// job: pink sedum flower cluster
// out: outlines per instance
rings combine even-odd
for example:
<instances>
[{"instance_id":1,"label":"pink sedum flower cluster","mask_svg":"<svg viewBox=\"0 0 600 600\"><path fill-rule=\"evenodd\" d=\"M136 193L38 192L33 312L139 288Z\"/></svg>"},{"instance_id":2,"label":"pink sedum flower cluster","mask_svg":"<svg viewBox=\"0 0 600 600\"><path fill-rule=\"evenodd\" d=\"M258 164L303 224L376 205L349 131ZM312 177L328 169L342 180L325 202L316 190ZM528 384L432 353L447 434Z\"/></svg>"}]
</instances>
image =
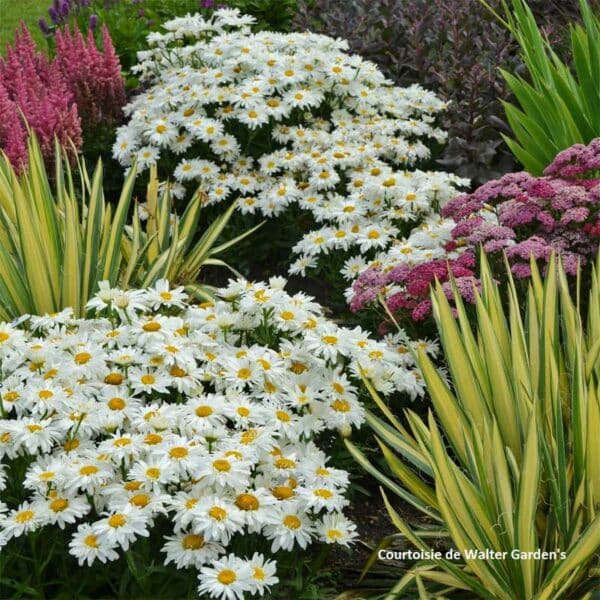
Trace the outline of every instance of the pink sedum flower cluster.
<instances>
[{"instance_id":1,"label":"pink sedum flower cluster","mask_svg":"<svg viewBox=\"0 0 600 600\"><path fill-rule=\"evenodd\" d=\"M0 125L0 147L7 155L16 168L20 169L26 166L27 124L38 138L45 159L53 157L55 137L63 146L79 148L82 143L82 131L101 122L115 122L125 101L124 83L120 73L120 66L107 30L103 31L104 52L99 51L91 37L86 42L77 28L72 35L68 30L57 36L57 55L51 60L38 50L25 25L16 33L14 45L7 45L5 58L0 60L0 112L2 119Z\"/></svg>"},{"instance_id":2,"label":"pink sedum flower cluster","mask_svg":"<svg viewBox=\"0 0 600 600\"><path fill-rule=\"evenodd\" d=\"M560 252L567 273L575 274L579 263L585 265L596 254L600 240L600 180L596 172L600 167L600 139L595 139L588 146L578 145L561 152L547 169L545 177L534 177L524 172L505 175L501 179L488 182L471 194L458 196L443 207L442 214L456 222L451 236L458 245L474 249L481 245L488 255L505 252L511 264L511 270L516 277L528 277L530 273L529 262L531 256L547 264L553 252Z\"/></svg>"},{"instance_id":3,"label":"pink sedum flower cluster","mask_svg":"<svg viewBox=\"0 0 600 600\"><path fill-rule=\"evenodd\" d=\"M351 310L357 312L373 302L379 297L384 299L390 311L394 314L408 314L413 321L421 321L429 315L432 305L430 299L430 286L436 279L442 283L443 290L449 299L453 299L453 291L449 280L453 278L462 297L468 302L473 303L475 299L475 289L480 287L473 269L475 265L474 253L468 250L455 259L439 259L415 265L402 264L385 273L376 268L369 269L359 276L353 286L355 294L351 303ZM386 331L384 326L381 331Z\"/></svg>"},{"instance_id":4,"label":"pink sedum flower cluster","mask_svg":"<svg viewBox=\"0 0 600 600\"><path fill-rule=\"evenodd\" d=\"M350 307L355 313L383 298L392 313L402 316L406 311L413 321L419 321L427 317L431 311L430 286L436 279L440 281L447 296L452 298L451 275L462 297L472 304L479 284L475 274L475 259L479 246L491 257L500 259L504 251L509 261L512 272L517 278L530 277L530 257L546 265L553 253L560 253L566 273L573 275L596 255L600 239L600 137L586 145L578 144L558 154L545 171L545 177L535 177L525 172L509 174L485 184L472 193L460 195L448 202L441 210L442 216L455 222L451 232L451 240L443 245L447 256L413 265L402 264L383 270L374 266L363 272L353 284Z\"/></svg>"}]
</instances>

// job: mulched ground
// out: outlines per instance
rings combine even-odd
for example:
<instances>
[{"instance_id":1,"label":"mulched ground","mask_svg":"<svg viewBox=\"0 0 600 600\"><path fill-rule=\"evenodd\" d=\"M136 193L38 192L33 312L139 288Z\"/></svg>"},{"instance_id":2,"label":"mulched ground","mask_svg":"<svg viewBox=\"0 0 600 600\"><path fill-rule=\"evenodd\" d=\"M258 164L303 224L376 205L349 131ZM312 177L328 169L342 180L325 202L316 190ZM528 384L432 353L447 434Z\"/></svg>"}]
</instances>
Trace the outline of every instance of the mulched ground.
<instances>
[{"instance_id":1,"label":"mulched ground","mask_svg":"<svg viewBox=\"0 0 600 600\"><path fill-rule=\"evenodd\" d=\"M351 503L344 513L356 524L360 538L349 553L342 548L331 552L322 568L336 574L339 585L339 594L335 596L336 600L357 600L386 592L403 576L410 565L401 561L375 561L363 580L359 581L363 569L382 539L398 533L388 515L379 491L379 483L370 478L363 481L361 485L372 492L371 496ZM399 514L410 524L417 527L426 523L421 514L408 504L390 498ZM407 548L399 541L395 541L393 548Z\"/></svg>"}]
</instances>

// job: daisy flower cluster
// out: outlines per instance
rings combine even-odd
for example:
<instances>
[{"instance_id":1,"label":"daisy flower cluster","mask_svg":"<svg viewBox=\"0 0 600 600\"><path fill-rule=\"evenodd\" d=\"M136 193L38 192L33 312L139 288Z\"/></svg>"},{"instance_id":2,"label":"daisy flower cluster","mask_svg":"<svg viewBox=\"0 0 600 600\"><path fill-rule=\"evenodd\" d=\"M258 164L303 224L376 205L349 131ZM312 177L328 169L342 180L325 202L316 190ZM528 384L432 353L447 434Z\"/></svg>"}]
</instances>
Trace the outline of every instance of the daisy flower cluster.
<instances>
[{"instance_id":1,"label":"daisy flower cluster","mask_svg":"<svg viewBox=\"0 0 600 600\"><path fill-rule=\"evenodd\" d=\"M355 525L343 515L349 474L331 465L328 455L317 445L320 433L335 429L345 434L363 422L365 412L359 401L359 368L363 369L381 392L405 391L417 395L423 388L408 351L394 352L359 329L344 329L327 320L313 299L301 293L290 295L284 291L285 280L274 278L267 284L232 280L215 301L192 306L182 288L172 289L164 279L151 289L122 291L103 284L88 305L90 319L75 319L70 309L51 316L28 316L0 327L0 546L48 525L73 531L68 551L83 565L115 560L140 537L149 537L157 519L170 522L172 531L161 541L166 565L198 570L199 593L232 599L261 593L277 582L275 561L261 553L240 557L234 552L239 538L253 536L272 552L304 549L313 542L347 545L356 537ZM11 490L7 483L24 471L19 490ZM8 500L27 492L20 505Z\"/></svg>"},{"instance_id":2,"label":"daisy flower cluster","mask_svg":"<svg viewBox=\"0 0 600 600\"><path fill-rule=\"evenodd\" d=\"M289 272L302 274L316 266L320 255L336 251L376 252L385 248L401 233L406 233L446 202L465 181L449 173L417 171L413 165L431 156L425 141L441 143L446 134L434 125L435 115L446 107L440 98L416 85L401 89L385 78L374 64L347 53L347 42L311 33L251 33L252 18L231 9L219 9L209 19L195 14L164 23L165 32L149 35L150 49L139 53L138 72L149 88L124 109L130 120L118 132L113 152L123 165L130 166L135 159L141 171L163 159L174 159L175 194L184 195L186 184L203 185L211 204L238 197L240 211L277 217L293 203L312 214L318 228L305 234L293 249L297 256Z\"/></svg>"}]
</instances>

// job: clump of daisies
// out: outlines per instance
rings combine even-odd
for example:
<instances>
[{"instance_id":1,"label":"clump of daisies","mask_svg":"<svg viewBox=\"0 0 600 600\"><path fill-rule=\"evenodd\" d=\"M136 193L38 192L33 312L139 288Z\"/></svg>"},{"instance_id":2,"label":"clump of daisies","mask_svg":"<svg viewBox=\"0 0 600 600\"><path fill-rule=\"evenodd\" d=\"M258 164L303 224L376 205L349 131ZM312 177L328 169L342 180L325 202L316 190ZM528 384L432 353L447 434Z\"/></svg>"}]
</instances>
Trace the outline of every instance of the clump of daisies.
<instances>
[{"instance_id":1,"label":"clump of daisies","mask_svg":"<svg viewBox=\"0 0 600 600\"><path fill-rule=\"evenodd\" d=\"M349 53L346 41L310 33L283 34L268 32L251 33L254 19L231 9L220 9L210 19L193 14L164 23L165 33L152 33L148 38L150 49L140 52L136 70L148 88L124 109L130 120L118 132L113 154L126 167L136 162L141 172L160 161L174 165L175 195L183 196L187 184L201 184L211 204L240 197L239 208L242 212L278 216L294 203L311 213L319 228L309 232L293 247L297 257L289 272L302 274L317 265L319 256L335 251L357 255L382 250L438 210L465 181L447 173L415 170L415 164L430 157L427 143L441 143L446 134L435 126L435 116L446 105L432 93L416 85L401 89L385 78L375 65ZM346 268L356 268L356 258Z\"/></svg>"},{"instance_id":2,"label":"clump of daisies","mask_svg":"<svg viewBox=\"0 0 600 600\"><path fill-rule=\"evenodd\" d=\"M152 537L156 520L166 519L172 530L159 543L167 565L198 570L199 593L232 599L263 593L278 581L273 553L302 550L314 542L349 545L356 536L355 526L343 513L348 474L334 466L318 444L322 433L338 429L345 434L363 422L365 412L359 400L360 368L380 391L419 394L423 388L408 351L394 352L359 329L343 329L325 318L319 306L308 295L285 293L285 280L275 278L265 285L232 280L215 301L191 305L182 288L172 289L164 279L151 289L122 291L103 284L88 305L90 318L77 320L70 309L51 316L27 316L12 324L0 324L0 543L9 552L12 540L52 526L70 532L69 552L83 565L116 560L140 538ZM242 540L245 546L266 551L240 556L236 549Z\"/></svg>"}]
</instances>

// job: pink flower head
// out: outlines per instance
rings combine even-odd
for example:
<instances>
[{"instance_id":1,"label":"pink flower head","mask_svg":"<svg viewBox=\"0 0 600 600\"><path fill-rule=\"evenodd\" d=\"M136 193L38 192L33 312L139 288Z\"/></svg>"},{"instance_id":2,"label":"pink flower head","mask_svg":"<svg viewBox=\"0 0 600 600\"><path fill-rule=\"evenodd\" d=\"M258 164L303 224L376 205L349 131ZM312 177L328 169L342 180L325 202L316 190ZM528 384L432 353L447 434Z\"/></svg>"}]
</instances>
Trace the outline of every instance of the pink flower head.
<instances>
[{"instance_id":1,"label":"pink flower head","mask_svg":"<svg viewBox=\"0 0 600 600\"><path fill-rule=\"evenodd\" d=\"M7 45L6 58L0 60L0 83L4 88L19 116L21 111L28 125L37 136L44 157L48 160L53 156L55 138L64 146L68 148L73 144L76 148L81 145L81 125L77 108L72 94L56 63L49 61L47 57L38 51L26 27L22 25L21 31L17 32L13 46ZM3 112L3 119L7 118Z\"/></svg>"},{"instance_id":2,"label":"pink flower head","mask_svg":"<svg viewBox=\"0 0 600 600\"><path fill-rule=\"evenodd\" d=\"M121 66L106 25L102 29L103 53L96 46L92 30L88 31L87 41L76 25L72 34L68 26L62 31L56 33L56 61L75 99L81 113L85 130L92 129L100 124L111 125L119 122L122 117L122 108L126 100L124 81L121 72Z\"/></svg>"}]
</instances>

